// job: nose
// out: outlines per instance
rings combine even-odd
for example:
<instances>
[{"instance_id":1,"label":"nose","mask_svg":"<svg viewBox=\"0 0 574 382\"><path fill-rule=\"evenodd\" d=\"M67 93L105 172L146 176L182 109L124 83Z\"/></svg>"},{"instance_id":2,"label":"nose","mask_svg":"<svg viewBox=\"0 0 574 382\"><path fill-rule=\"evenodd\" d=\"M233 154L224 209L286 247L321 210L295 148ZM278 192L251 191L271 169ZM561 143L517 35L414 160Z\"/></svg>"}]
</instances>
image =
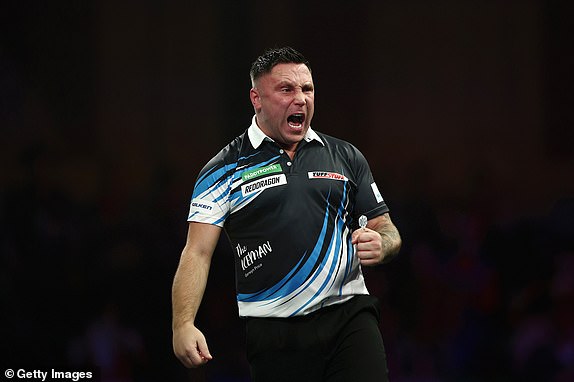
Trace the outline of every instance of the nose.
<instances>
[{"instance_id":1,"label":"nose","mask_svg":"<svg viewBox=\"0 0 574 382\"><path fill-rule=\"evenodd\" d=\"M298 105L305 105L306 103L306 96L304 92L300 89L298 89L295 93L294 98L294 102Z\"/></svg>"}]
</instances>

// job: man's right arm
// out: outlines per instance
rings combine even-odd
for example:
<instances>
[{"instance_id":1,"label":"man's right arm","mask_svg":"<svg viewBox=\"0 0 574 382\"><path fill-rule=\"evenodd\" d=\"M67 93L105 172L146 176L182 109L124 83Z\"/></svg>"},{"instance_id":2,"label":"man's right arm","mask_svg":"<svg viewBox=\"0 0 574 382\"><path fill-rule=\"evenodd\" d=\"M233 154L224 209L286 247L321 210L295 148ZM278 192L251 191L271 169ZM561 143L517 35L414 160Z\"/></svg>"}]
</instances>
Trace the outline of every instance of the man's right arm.
<instances>
[{"instance_id":1,"label":"man's right arm","mask_svg":"<svg viewBox=\"0 0 574 382\"><path fill-rule=\"evenodd\" d=\"M175 355L187 367L198 367L212 359L204 336L200 330L195 327L195 318L204 293L208 277L212 256L220 236L221 228L217 226L208 224L189 222L187 238L174 279L172 290L172 300L173 320L172 324L173 334L173 347Z\"/></svg>"}]
</instances>

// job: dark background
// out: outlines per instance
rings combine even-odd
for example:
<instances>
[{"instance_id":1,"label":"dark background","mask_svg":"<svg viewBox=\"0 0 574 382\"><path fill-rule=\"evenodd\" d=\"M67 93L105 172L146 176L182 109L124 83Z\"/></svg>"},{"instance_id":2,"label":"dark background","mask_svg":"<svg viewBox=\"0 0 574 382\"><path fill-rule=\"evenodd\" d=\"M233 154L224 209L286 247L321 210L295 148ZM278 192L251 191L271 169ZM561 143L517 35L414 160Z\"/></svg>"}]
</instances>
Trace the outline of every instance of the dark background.
<instances>
[{"instance_id":1,"label":"dark background","mask_svg":"<svg viewBox=\"0 0 574 382\"><path fill-rule=\"evenodd\" d=\"M188 203L198 170L223 146L249 126L253 111L248 97L250 64L266 47L292 45L311 61L316 88L314 129L352 141L366 156L405 243L400 258L388 265L365 270L368 288L383 301L382 325L392 381L574 381L574 133L572 113L573 21L568 0L478 1L237 1L173 2L145 1L3 1L0 6L0 283L2 367L35 369L45 367L98 368L108 381L247 381L248 369L243 351L243 328L235 307L232 257L224 238L218 248L198 321L216 358L202 370L186 371L173 356L171 346L171 283L185 238Z\"/></svg>"}]
</instances>

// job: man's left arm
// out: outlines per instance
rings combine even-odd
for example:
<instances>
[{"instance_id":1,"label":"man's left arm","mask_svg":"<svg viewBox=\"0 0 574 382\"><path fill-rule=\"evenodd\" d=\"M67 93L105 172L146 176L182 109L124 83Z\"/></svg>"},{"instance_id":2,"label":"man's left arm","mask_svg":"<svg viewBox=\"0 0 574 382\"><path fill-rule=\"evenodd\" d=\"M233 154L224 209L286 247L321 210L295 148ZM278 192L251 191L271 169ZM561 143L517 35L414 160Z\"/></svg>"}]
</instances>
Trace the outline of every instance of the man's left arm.
<instances>
[{"instance_id":1,"label":"man's left arm","mask_svg":"<svg viewBox=\"0 0 574 382\"><path fill-rule=\"evenodd\" d=\"M368 221L366 228L360 228L354 231L352 237L352 242L355 246L356 250L356 256L359 258L361 265L368 266L376 265L388 262L397 255L401 247L402 241L398 230L391 220L389 214L385 213Z\"/></svg>"}]
</instances>

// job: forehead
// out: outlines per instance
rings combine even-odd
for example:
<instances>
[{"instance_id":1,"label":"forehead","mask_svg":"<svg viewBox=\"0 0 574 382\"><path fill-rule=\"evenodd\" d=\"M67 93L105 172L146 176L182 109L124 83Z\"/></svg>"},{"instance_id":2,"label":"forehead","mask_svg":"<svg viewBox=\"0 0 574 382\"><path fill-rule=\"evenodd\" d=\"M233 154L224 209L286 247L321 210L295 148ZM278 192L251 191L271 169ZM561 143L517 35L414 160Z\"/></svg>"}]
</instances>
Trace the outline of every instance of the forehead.
<instances>
[{"instance_id":1,"label":"forehead","mask_svg":"<svg viewBox=\"0 0 574 382\"><path fill-rule=\"evenodd\" d=\"M308 68L305 64L285 63L280 63L273 67L271 71L268 75L264 76L273 81L281 82L282 81L286 81L298 83L307 83L312 82L312 77L311 73Z\"/></svg>"}]
</instances>

